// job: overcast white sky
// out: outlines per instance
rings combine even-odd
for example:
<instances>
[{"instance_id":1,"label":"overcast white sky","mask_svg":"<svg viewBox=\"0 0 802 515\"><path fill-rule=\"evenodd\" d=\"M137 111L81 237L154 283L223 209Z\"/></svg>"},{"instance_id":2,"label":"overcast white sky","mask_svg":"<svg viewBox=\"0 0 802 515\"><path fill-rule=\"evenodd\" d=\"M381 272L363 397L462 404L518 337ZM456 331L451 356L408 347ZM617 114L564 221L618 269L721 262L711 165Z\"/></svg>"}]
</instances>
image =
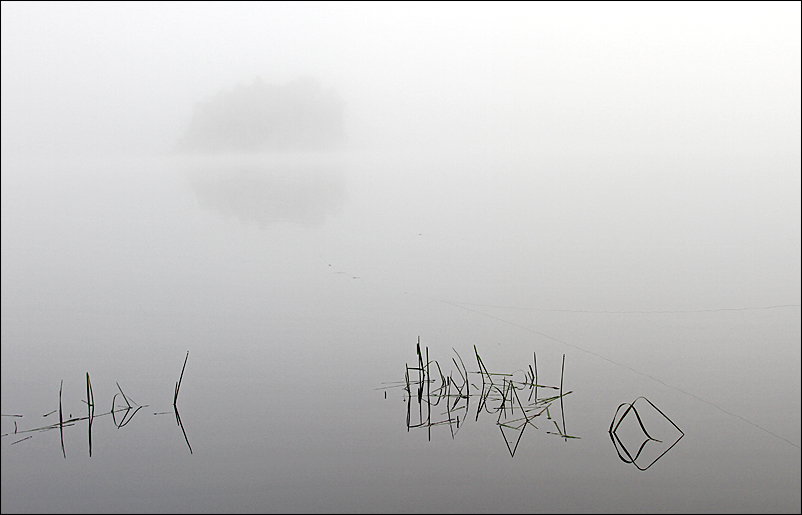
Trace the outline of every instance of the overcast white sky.
<instances>
[{"instance_id":1,"label":"overcast white sky","mask_svg":"<svg viewBox=\"0 0 802 515\"><path fill-rule=\"evenodd\" d=\"M694 153L798 153L800 136L800 3L532 3L235 3L154 3L20 3L2 1L2 152L149 152L171 149L198 100L259 76L268 82L283 82L307 74L336 89L346 101L347 129L354 146L394 143L415 148L484 148L503 151L584 151Z\"/></svg>"}]
</instances>

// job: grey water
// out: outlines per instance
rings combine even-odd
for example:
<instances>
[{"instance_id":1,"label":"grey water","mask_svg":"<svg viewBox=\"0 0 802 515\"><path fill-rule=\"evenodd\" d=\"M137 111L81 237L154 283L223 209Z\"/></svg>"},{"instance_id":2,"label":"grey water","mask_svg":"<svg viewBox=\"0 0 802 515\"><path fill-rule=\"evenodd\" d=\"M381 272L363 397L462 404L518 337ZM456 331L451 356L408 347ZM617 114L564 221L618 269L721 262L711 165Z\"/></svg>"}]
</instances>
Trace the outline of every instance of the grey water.
<instances>
[{"instance_id":1,"label":"grey water","mask_svg":"<svg viewBox=\"0 0 802 515\"><path fill-rule=\"evenodd\" d=\"M166 157L114 160L3 161L2 404L2 421L2 511L417 511L793 511L799 506L800 376L800 314L798 305L768 309L706 310L793 304L799 285L795 248L785 235L800 189L785 187L798 164L734 163L717 170L711 163L534 157L516 162L449 157L422 162L399 155L335 153L312 160L296 157ZM512 458L492 415L467 420L453 439L447 425L407 430L408 397L402 388L381 389L404 379L405 366L415 367L417 338L447 374L458 375L451 360L457 350L470 373L477 371L474 344L490 372L525 370L536 352L540 384L559 384L561 355L565 354L565 422L569 440L547 434L549 427L525 432ZM645 395L686 434L646 472L620 459L607 431L618 406ZM14 431L50 425L63 379L64 417L87 415L85 373L90 373L97 409L108 412L118 385L137 403L149 405L119 430L107 416L93 423L93 456L89 458L86 421L64 429L65 460L57 430L14 436ZM174 389L186 352L190 352L177 404L192 453L171 414ZM754 198L774 198L768 210Z\"/></svg>"},{"instance_id":2,"label":"grey water","mask_svg":"<svg viewBox=\"0 0 802 515\"><path fill-rule=\"evenodd\" d=\"M0 465L0 512L800 512L802 216L800 197L800 4L426 3L3 3L2 7L2 133L0 205Z\"/></svg>"}]
</instances>

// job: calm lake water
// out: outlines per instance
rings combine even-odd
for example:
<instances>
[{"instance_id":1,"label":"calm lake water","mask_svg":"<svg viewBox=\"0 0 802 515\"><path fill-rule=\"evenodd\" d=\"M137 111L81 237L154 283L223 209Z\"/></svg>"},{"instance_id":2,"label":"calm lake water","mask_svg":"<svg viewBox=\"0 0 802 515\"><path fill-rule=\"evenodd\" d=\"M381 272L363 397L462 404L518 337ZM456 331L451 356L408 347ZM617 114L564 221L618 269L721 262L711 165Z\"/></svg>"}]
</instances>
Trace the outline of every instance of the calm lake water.
<instances>
[{"instance_id":1,"label":"calm lake water","mask_svg":"<svg viewBox=\"0 0 802 515\"><path fill-rule=\"evenodd\" d=\"M313 156L215 156L82 159L2 159L2 512L257 511L800 512L800 160L585 156L426 156L350 153ZM570 390L519 435L500 428L497 399L475 418L482 385L474 345L489 373L510 373L520 385L537 355L538 383ZM459 378L458 353L475 388L461 423L408 428L428 418L413 382L412 399L402 386L407 366L417 367L416 341L447 377ZM631 414L612 438L608 431L619 406L643 395L683 431L681 438L644 399L634 405L654 438L631 464L644 439ZM85 417L88 372L96 405L90 458L87 419L63 428L63 451L60 430L23 432L57 423L61 383L63 419ZM120 389L142 410L97 417L122 403ZM177 405L185 434L173 414L174 392L188 350ZM450 419L444 402L432 408L431 423Z\"/></svg>"}]
</instances>

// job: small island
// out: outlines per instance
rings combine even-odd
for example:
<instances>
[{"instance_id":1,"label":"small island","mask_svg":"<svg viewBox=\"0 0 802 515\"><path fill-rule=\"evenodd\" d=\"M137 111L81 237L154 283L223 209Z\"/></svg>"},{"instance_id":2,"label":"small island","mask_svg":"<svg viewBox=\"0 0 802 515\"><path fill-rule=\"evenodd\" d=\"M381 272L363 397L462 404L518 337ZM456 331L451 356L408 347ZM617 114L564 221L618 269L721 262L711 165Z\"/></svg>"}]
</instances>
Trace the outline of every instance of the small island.
<instances>
[{"instance_id":1,"label":"small island","mask_svg":"<svg viewBox=\"0 0 802 515\"><path fill-rule=\"evenodd\" d=\"M334 91L323 89L317 80L310 78L302 78L280 85L267 84L257 77L250 86L238 85L231 91L221 91L211 98L196 104L189 126L177 146L177 150L192 152L254 152L323 150L336 148L344 142L343 115L344 103Z\"/></svg>"}]
</instances>

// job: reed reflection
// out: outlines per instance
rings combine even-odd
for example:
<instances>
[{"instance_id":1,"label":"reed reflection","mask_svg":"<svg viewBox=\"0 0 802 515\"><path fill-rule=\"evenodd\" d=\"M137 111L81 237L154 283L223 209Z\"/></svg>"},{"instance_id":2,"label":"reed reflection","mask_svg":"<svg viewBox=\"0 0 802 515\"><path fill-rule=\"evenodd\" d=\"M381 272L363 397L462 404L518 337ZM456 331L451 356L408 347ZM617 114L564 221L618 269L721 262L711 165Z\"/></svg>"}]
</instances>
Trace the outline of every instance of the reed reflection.
<instances>
[{"instance_id":1,"label":"reed reflection","mask_svg":"<svg viewBox=\"0 0 802 515\"><path fill-rule=\"evenodd\" d=\"M64 442L64 429L75 426L78 422L87 421L88 437L88 450L90 458L93 453L93 443L92 430L96 419L110 415L115 426L120 429L128 425L138 412L149 405L140 405L124 392L120 384L115 382L119 393L115 393L112 399L110 411L95 415L95 397L89 373L86 373L86 400L81 400L87 405L87 416L76 416L69 414L65 419L62 399L63 379L60 383L59 394L59 407L41 416L45 418L59 412L59 421L53 424L20 430L15 419L14 424L14 431L1 434L3 438L30 433L41 433L57 429L59 430L62 455L66 458L66 450ZM177 423L180 428L191 454L192 449L179 415L177 405L178 393L188 358L189 352L187 352L179 381L176 384L174 394L173 411L159 412L153 415L161 415L171 413L175 414ZM30 434L9 444L14 445L31 439L34 435ZM16 419L24 419L23 415L13 414L7 415L3 417L12 417Z\"/></svg>"},{"instance_id":2,"label":"reed reflection","mask_svg":"<svg viewBox=\"0 0 802 515\"><path fill-rule=\"evenodd\" d=\"M451 359L458 374L455 380L452 369L446 377L438 361L429 359L427 346L422 352L419 337L417 347L417 366L406 365L404 382L389 383L382 389L403 388L407 405L406 424L408 431L413 428L426 428L431 441L432 427L448 426L453 440L469 418L478 423L481 414L493 416L512 458L514 456L526 428L555 428L544 432L567 440L580 438L567 434L563 398L573 391L564 392L563 386L565 355L563 357L560 386L540 385L538 378L536 353L533 354L533 365L528 365L522 380L516 380L513 373L490 372L484 363L475 345L474 350L478 370L469 372L458 352L453 348L456 357ZM558 400L561 424L550 414ZM471 375L481 377L481 385L471 381ZM413 402L418 405L413 414ZM471 398L475 408L471 411Z\"/></svg>"}]
</instances>

